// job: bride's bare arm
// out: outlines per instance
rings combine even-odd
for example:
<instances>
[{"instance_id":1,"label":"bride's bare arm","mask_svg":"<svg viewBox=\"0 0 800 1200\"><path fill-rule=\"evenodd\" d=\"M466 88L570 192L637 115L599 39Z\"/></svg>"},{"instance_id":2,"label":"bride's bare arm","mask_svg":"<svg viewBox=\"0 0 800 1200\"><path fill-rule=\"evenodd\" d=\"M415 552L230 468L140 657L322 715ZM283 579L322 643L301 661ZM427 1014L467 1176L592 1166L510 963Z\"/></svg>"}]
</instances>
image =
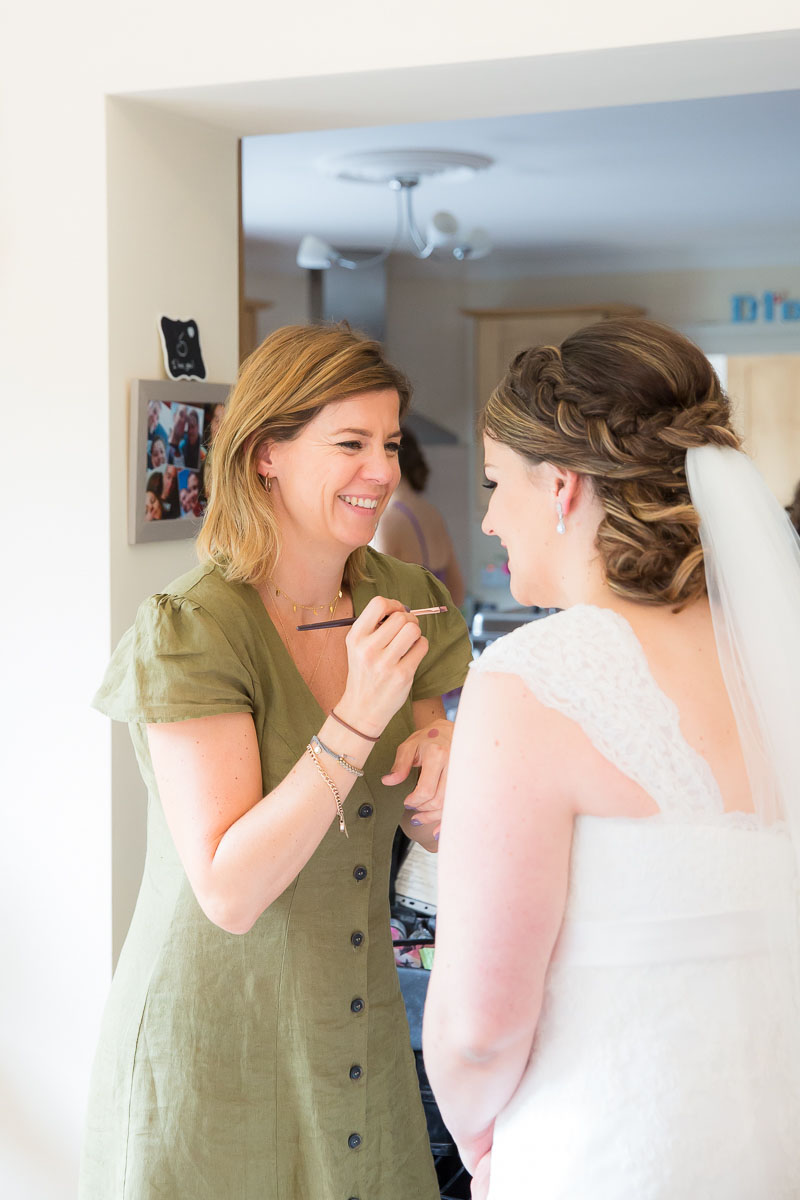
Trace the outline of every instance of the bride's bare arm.
<instances>
[{"instance_id":1,"label":"bride's bare arm","mask_svg":"<svg viewBox=\"0 0 800 1200\"><path fill-rule=\"evenodd\" d=\"M424 1049L426 1066L442 1115L471 1170L491 1145L494 1120L516 1090L527 1063L541 1005L545 975L565 909L574 812L571 802L570 721L539 703L516 675L483 672L471 674L460 703L449 770L439 855L439 898L435 961L425 1014Z\"/></svg>"}]
</instances>

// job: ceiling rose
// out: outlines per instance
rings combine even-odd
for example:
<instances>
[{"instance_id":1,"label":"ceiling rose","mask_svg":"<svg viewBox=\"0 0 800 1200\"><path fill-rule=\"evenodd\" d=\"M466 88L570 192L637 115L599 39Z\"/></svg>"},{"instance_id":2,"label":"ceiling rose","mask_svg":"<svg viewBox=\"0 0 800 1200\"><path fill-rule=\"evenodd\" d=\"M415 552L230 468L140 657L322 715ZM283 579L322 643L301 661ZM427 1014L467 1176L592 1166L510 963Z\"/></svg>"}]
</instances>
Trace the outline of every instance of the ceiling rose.
<instances>
[{"instance_id":1,"label":"ceiling rose","mask_svg":"<svg viewBox=\"0 0 800 1200\"><path fill-rule=\"evenodd\" d=\"M353 153L323 159L316 164L320 170L341 180L387 186L395 192L397 200L394 238L381 250L365 258L354 259L347 257L318 235L310 232L301 239L296 262L306 270L323 270L335 266L357 270L382 263L393 252L407 250L424 260L437 251L450 254L460 261L485 257L491 250L491 241L486 230L478 227L462 232L454 215L443 210L434 213L423 230L418 227L413 210L412 196L419 184L431 178L446 176L452 179L466 179L491 166L494 160L486 156L455 151L405 149Z\"/></svg>"},{"instance_id":2,"label":"ceiling rose","mask_svg":"<svg viewBox=\"0 0 800 1200\"><path fill-rule=\"evenodd\" d=\"M487 156L457 151L426 149L392 149L350 153L342 155L327 157L317 163L318 168L325 173L342 180L361 183L387 184L396 179L420 179L447 175L453 180L469 178L492 165L493 160Z\"/></svg>"}]
</instances>

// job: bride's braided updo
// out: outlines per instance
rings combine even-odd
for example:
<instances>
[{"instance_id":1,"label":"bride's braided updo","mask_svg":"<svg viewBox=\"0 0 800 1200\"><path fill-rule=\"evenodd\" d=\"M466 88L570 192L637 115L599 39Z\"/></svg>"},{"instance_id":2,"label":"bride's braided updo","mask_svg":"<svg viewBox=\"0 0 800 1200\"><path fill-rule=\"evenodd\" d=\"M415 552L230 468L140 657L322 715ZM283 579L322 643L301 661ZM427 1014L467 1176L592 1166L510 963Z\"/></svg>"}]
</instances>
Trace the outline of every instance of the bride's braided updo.
<instances>
[{"instance_id":1,"label":"bride's braided updo","mask_svg":"<svg viewBox=\"0 0 800 1200\"><path fill-rule=\"evenodd\" d=\"M730 404L711 365L700 349L674 330L641 318L621 318L594 323L569 336L560 347L536 346L517 355L480 416L480 430L536 464L544 461L589 477L606 514L599 527L597 541L608 583L617 594L639 602L681 607L706 592L697 515L690 501L685 469L685 450L710 443L739 448L740 440L731 426Z\"/></svg>"}]
</instances>

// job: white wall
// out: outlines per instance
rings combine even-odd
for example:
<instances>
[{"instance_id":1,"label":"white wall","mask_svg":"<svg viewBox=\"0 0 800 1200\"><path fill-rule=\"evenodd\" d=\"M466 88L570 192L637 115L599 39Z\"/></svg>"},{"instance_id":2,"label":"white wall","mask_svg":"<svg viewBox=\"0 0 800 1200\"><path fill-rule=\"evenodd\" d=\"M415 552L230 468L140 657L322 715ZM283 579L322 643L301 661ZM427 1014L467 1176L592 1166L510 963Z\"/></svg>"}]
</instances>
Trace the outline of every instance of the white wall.
<instances>
[{"instance_id":1,"label":"white wall","mask_svg":"<svg viewBox=\"0 0 800 1200\"><path fill-rule=\"evenodd\" d=\"M107 730L87 707L107 654L109 631L108 326L104 245L106 220L103 104L100 95L65 93L53 121L63 135L52 140L47 124L52 97L39 94L33 76L5 63L0 78L15 81L13 97L3 96L3 187L0 191L0 392L7 410L0 630L3 638L1 705L3 834L0 847L0 1194L18 1200L72 1196L89 1055L109 971L111 914L110 748ZM48 154L30 153L37 140L49 147Z\"/></svg>"},{"instance_id":2,"label":"white wall","mask_svg":"<svg viewBox=\"0 0 800 1200\"><path fill-rule=\"evenodd\" d=\"M137 803L123 755L103 721L86 707L112 643L141 596L185 565L170 546L126 549L122 511L125 483L122 412L127 379L157 372L155 314L172 304L197 310L212 376L225 379L235 362L236 203L231 134L515 112L559 105L625 103L797 85L796 37L797 13L791 0L701 5L684 0L657 9L630 1L610 8L575 2L556 8L496 0L490 22L478 0L445 0L420 12L377 8L373 0L349 0L335 8L320 0L280 9L246 0L197 0L190 12L175 0L147 0L126 8L99 0L76 0L72 5L18 4L1 46L2 157L0 323L4 333L0 370L14 452L5 456L3 635L4 823L0 877L4 906L0 1016L0 1193L16 1200L64 1200L73 1197L88 1070L111 967L112 764L120 805ZM187 219L199 239L191 255L177 236ZM106 129L106 96L140 93L128 107L110 105ZM189 120L178 139L165 114L179 112ZM127 833L116 823L116 864Z\"/></svg>"},{"instance_id":3,"label":"white wall","mask_svg":"<svg viewBox=\"0 0 800 1200\"><path fill-rule=\"evenodd\" d=\"M113 98L108 103L110 362L111 569L110 580L111 639L113 645L132 622L140 600L192 567L197 561L193 540L127 545L127 489L119 484L127 478L128 393L131 378L163 378L163 365L156 324L160 313L197 319L208 382L234 383L237 368L238 302L237 182L236 177L237 140L232 133ZM139 777L127 728L116 724L112 727L112 790L113 962L118 958L140 883L145 834L145 792Z\"/></svg>"}]
</instances>

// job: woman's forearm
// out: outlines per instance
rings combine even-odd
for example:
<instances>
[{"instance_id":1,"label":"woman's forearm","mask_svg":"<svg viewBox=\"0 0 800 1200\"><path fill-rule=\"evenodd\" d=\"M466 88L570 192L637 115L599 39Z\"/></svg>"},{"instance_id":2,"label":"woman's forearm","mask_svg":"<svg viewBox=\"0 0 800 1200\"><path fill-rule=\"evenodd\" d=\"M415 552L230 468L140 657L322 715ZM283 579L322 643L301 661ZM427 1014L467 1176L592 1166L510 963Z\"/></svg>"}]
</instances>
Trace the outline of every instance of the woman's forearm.
<instances>
[{"instance_id":1,"label":"woman's forearm","mask_svg":"<svg viewBox=\"0 0 800 1200\"><path fill-rule=\"evenodd\" d=\"M231 714L147 726L150 755L167 824L197 900L210 920L231 933L245 933L306 865L333 822L339 821L335 798L312 757L305 752L281 782L265 796L263 792L261 753L253 721L249 714ZM317 733L323 743L361 770L374 744L328 718ZM357 777L322 750L317 755L320 765L335 786L344 805Z\"/></svg>"},{"instance_id":2,"label":"woman's forearm","mask_svg":"<svg viewBox=\"0 0 800 1200\"><path fill-rule=\"evenodd\" d=\"M246 932L271 903L289 886L310 859L332 824L339 820L334 796L312 757L306 752L281 782L228 828L219 840L209 867L208 887L220 908L218 923L232 932ZM373 745L328 718L318 732L319 740L361 770ZM320 765L336 787L343 805L358 778L324 751L316 754Z\"/></svg>"},{"instance_id":3,"label":"woman's forearm","mask_svg":"<svg viewBox=\"0 0 800 1200\"><path fill-rule=\"evenodd\" d=\"M472 1174L479 1159L491 1148L495 1119L514 1094L526 1067L530 1050L530 1036L522 1037L498 1050L476 1053L458 1044L448 1033L434 1028L439 1023L426 1012L424 1043L426 1070L445 1124L456 1142L463 1161Z\"/></svg>"}]
</instances>

